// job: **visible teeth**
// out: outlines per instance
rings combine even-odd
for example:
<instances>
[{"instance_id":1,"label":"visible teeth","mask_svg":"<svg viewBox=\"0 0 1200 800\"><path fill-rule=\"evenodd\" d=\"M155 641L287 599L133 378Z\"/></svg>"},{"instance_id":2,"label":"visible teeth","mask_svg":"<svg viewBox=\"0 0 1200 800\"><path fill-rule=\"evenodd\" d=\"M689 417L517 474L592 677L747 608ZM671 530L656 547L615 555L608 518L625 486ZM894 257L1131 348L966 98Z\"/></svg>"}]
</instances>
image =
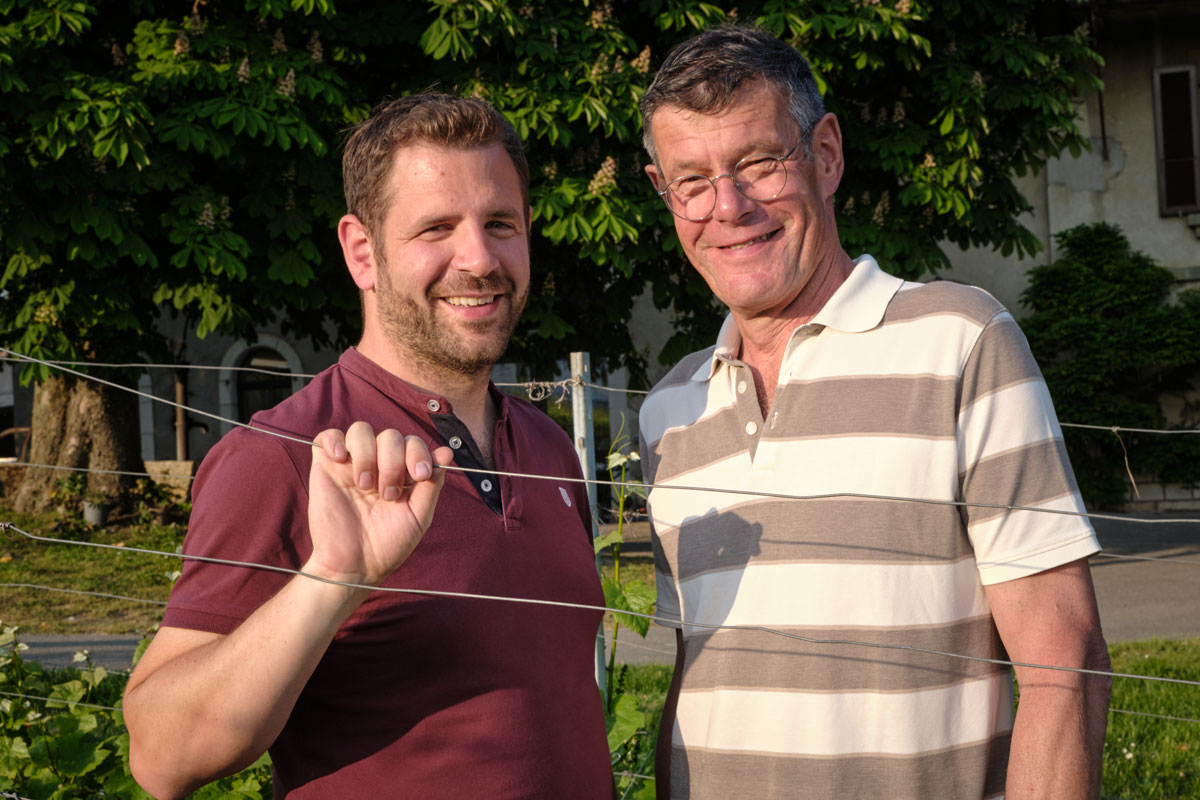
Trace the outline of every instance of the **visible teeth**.
<instances>
[{"instance_id":1,"label":"visible teeth","mask_svg":"<svg viewBox=\"0 0 1200 800\"><path fill-rule=\"evenodd\" d=\"M740 249L749 245L769 239L776 232L772 231L749 241L734 245L727 246L727 249Z\"/></svg>"},{"instance_id":2,"label":"visible teeth","mask_svg":"<svg viewBox=\"0 0 1200 800\"><path fill-rule=\"evenodd\" d=\"M495 299L495 296L488 296L486 297L449 297L443 298L450 304L458 306L477 306L489 304Z\"/></svg>"}]
</instances>

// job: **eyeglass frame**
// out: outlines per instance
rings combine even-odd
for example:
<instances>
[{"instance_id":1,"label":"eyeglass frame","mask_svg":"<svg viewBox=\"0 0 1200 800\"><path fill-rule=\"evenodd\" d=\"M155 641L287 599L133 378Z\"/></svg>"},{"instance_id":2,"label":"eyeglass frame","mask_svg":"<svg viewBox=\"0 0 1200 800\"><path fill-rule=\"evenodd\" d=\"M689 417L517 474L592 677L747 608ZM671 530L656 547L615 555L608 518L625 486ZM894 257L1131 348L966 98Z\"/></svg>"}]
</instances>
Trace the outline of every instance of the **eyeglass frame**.
<instances>
[{"instance_id":1,"label":"eyeglass frame","mask_svg":"<svg viewBox=\"0 0 1200 800\"><path fill-rule=\"evenodd\" d=\"M784 155L775 155L768 153L756 153L745 156L737 162L731 171L711 177L697 173L692 173L679 176L669 181L663 190L655 190L671 213L681 219L691 222L698 222L710 217L716 207L718 198L717 181L726 177L730 178L736 190L745 197L755 202L768 202L777 198L786 187L788 174L786 161L792 158L798 148L805 143L807 137L802 137ZM761 199L750 197L733 176L744 163L761 158L775 159L784 168L784 182L776 193L770 197ZM667 196L671 186L679 181L691 178L702 178L708 181L713 189L713 204L705 214L697 218L686 217L676 211Z\"/></svg>"}]
</instances>

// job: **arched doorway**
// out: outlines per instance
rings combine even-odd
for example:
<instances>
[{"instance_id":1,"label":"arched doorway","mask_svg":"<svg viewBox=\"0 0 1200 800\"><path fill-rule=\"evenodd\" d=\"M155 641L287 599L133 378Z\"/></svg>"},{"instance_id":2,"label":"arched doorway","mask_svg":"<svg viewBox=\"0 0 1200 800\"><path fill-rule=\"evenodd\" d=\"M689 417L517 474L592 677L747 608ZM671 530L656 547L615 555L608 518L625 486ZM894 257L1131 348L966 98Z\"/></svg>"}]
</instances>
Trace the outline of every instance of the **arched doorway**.
<instances>
[{"instance_id":1,"label":"arched doorway","mask_svg":"<svg viewBox=\"0 0 1200 800\"><path fill-rule=\"evenodd\" d=\"M285 341L277 337L263 334L253 343L237 342L227 351L222 361L219 385L220 412L223 417L247 423L253 413L274 406L303 386L305 380L299 354ZM222 422L222 434L229 432L233 426Z\"/></svg>"},{"instance_id":2,"label":"arched doorway","mask_svg":"<svg viewBox=\"0 0 1200 800\"><path fill-rule=\"evenodd\" d=\"M258 346L246 351L237 366L242 369L235 373L237 412L237 420L248 423L253 413L273 407L292 394L292 381L290 366L280 353L269 347Z\"/></svg>"}]
</instances>

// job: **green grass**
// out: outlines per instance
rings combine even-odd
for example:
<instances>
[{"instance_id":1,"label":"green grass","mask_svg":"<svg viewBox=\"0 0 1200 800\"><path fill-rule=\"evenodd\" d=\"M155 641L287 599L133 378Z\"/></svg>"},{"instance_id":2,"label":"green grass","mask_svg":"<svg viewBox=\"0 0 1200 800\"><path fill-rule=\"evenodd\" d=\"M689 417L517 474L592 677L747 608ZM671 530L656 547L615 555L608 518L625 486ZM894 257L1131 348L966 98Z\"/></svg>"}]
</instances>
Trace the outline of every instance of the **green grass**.
<instances>
[{"instance_id":1,"label":"green grass","mask_svg":"<svg viewBox=\"0 0 1200 800\"><path fill-rule=\"evenodd\" d=\"M1110 712L1104 755L1103 798L1127 800L1180 800L1200 797L1200 723L1167 720ZM1200 681L1200 639L1152 640L1114 645L1110 649L1114 671ZM1115 678L1110 709L1194 719L1200 719L1200 688L1125 678Z\"/></svg>"},{"instance_id":2,"label":"green grass","mask_svg":"<svg viewBox=\"0 0 1200 800\"><path fill-rule=\"evenodd\" d=\"M18 583L114 594L165 602L169 594L172 574L181 565L178 558L93 548L74 544L55 544L31 540L13 531L0 534L0 583ZM128 634L143 631L161 619L162 606L40 589L0 587L0 606L5 624L18 626L25 634L74 633ZM0 506L0 521L11 521L16 527L35 535L57 538L83 539L92 542L174 552L182 541L185 526L177 523L163 524L129 515L113 518L104 529L86 530L54 512L36 516L18 514Z\"/></svg>"}]
</instances>

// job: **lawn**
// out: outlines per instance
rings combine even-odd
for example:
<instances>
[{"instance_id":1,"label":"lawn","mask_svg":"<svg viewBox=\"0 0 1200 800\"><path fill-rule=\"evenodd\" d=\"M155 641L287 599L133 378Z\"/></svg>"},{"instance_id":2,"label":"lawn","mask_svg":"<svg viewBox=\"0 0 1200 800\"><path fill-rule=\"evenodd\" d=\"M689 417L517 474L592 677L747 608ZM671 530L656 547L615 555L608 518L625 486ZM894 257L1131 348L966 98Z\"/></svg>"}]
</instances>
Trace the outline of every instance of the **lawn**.
<instances>
[{"instance_id":1,"label":"lawn","mask_svg":"<svg viewBox=\"0 0 1200 800\"><path fill-rule=\"evenodd\" d=\"M1129 711L1196 720L1200 720L1200 687L1176 685L1117 677L1114 683L1104 757L1104 776L1102 796L1108 800L1142 800L1147 799L1180 800L1200 797L1200 722L1157 719L1116 712ZM1114 671L1200 681L1200 639L1153 640L1115 645L1110 648Z\"/></svg>"},{"instance_id":2,"label":"lawn","mask_svg":"<svg viewBox=\"0 0 1200 800\"><path fill-rule=\"evenodd\" d=\"M173 573L179 569L179 558L89 547L79 543L63 544L34 541L12 530L0 534L0 584L29 584L60 589L95 592L165 602L169 594ZM162 606L44 589L0 586L0 607L5 625L17 625L25 633L87 633L128 634L146 630L161 618ZM53 512L36 516L22 515L0 507L0 521L9 521L22 530L38 536L67 539L86 539L92 542L128 548L139 548L174 553L182 542L185 526L178 522L160 522L156 514L131 514L111 518L108 527L88 530L73 519Z\"/></svg>"}]
</instances>

